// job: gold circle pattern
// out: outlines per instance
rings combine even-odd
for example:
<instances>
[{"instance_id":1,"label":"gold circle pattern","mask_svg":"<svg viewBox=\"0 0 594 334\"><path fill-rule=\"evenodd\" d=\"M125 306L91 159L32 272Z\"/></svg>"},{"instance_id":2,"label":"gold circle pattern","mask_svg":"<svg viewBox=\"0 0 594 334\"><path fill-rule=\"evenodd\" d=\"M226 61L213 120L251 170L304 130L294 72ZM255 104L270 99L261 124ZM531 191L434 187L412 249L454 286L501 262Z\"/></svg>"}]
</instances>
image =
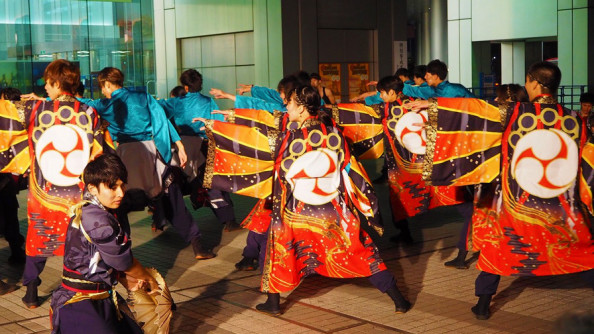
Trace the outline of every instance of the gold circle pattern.
<instances>
[{"instance_id":1,"label":"gold circle pattern","mask_svg":"<svg viewBox=\"0 0 594 334\"><path fill-rule=\"evenodd\" d=\"M75 114L73 108L67 105L64 105L59 107L56 113L55 113L57 118L64 123L66 123L70 121ZM69 111L67 118L62 116L62 111L65 110Z\"/></svg>"},{"instance_id":2,"label":"gold circle pattern","mask_svg":"<svg viewBox=\"0 0 594 334\"><path fill-rule=\"evenodd\" d=\"M404 112L402 107L398 105L393 105L390 111L390 112L395 118L399 118L403 116Z\"/></svg>"},{"instance_id":3,"label":"gold circle pattern","mask_svg":"<svg viewBox=\"0 0 594 334\"><path fill-rule=\"evenodd\" d=\"M83 112L80 112L76 114L76 125L81 128L85 130L85 132L89 133L92 132L91 125L92 127L92 121L91 117L87 114ZM86 119L86 124L82 123L80 119Z\"/></svg>"},{"instance_id":4,"label":"gold circle pattern","mask_svg":"<svg viewBox=\"0 0 594 334\"><path fill-rule=\"evenodd\" d=\"M325 147L338 153L340 158L338 162L340 165L344 157L344 153L341 147L341 139L339 135L335 133L331 133L324 135L320 130L314 129L308 133L307 139L294 139L289 146L289 155L282 160L281 167L286 174L289 168L296 159L307 151L307 144L311 147L317 147L321 146L325 143ZM320 136L320 140L312 141L312 135ZM331 145L330 142L336 139L336 145ZM302 147L298 147L300 143Z\"/></svg>"},{"instance_id":5,"label":"gold circle pattern","mask_svg":"<svg viewBox=\"0 0 594 334\"><path fill-rule=\"evenodd\" d=\"M550 108L544 108L541 113L538 117L545 126L554 126L561 118L558 113L557 110ZM547 122L545 116L546 115L552 113L554 116L552 120Z\"/></svg>"},{"instance_id":6,"label":"gold circle pattern","mask_svg":"<svg viewBox=\"0 0 594 334\"><path fill-rule=\"evenodd\" d=\"M56 120L56 116L54 112L49 110L45 110L41 112L40 112L37 118L39 125L35 126L32 131L32 134L39 133L39 136L37 136L33 135L31 139L35 143L37 142L37 138L42 134L46 131L45 130L54 125ZM47 115L50 118L48 122L42 122Z\"/></svg>"},{"instance_id":7,"label":"gold circle pattern","mask_svg":"<svg viewBox=\"0 0 594 334\"><path fill-rule=\"evenodd\" d=\"M568 134L572 139L576 140L579 136L579 127L575 117L570 115L560 116L557 110L552 108L544 108L539 116L531 113L525 113L520 116L517 121L518 129L510 132L508 139L509 146L515 149L515 145L512 140L514 136L518 136L518 140L515 140L516 143L522 138L525 133L532 131L537 127L538 122L539 122L548 127L552 127L560 121L562 131ZM528 127L523 126L525 118L532 118L532 124ZM553 112L554 118L550 121L546 121L544 116L549 114ZM573 123L573 127L570 129L566 126Z\"/></svg>"},{"instance_id":8,"label":"gold circle pattern","mask_svg":"<svg viewBox=\"0 0 594 334\"><path fill-rule=\"evenodd\" d=\"M323 143L325 138L324 137L323 133L319 130L316 129L309 132L307 142L313 147L319 147ZM318 141L316 142L315 143L313 139L314 135L319 137Z\"/></svg>"}]
</instances>

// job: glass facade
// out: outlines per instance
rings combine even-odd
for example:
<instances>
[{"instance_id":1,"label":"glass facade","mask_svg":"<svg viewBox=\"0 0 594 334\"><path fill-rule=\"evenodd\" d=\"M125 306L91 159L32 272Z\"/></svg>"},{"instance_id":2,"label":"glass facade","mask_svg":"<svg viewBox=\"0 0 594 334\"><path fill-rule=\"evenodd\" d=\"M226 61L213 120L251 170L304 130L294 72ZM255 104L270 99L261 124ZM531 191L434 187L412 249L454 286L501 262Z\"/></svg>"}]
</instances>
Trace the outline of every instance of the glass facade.
<instances>
[{"instance_id":1,"label":"glass facade","mask_svg":"<svg viewBox=\"0 0 594 334\"><path fill-rule=\"evenodd\" d=\"M138 90L147 90L153 95L155 91L154 37L152 0L0 0L0 87L14 87L20 89L23 93L32 92L45 96L43 74L45 67L54 59L67 59L77 64L81 71L81 79L85 88L85 97L99 98L101 94L96 78L99 71L103 68L109 66L121 69L125 77L124 86Z\"/></svg>"}]
</instances>

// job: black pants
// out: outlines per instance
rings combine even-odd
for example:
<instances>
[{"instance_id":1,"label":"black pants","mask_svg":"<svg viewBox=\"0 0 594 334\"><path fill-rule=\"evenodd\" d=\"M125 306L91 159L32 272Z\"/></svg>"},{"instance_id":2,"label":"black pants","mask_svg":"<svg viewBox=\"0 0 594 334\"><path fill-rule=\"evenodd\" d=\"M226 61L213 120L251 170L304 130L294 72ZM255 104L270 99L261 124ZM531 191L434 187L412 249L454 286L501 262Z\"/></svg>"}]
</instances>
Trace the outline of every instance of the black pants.
<instances>
[{"instance_id":1,"label":"black pants","mask_svg":"<svg viewBox=\"0 0 594 334\"><path fill-rule=\"evenodd\" d=\"M16 182L10 174L0 174L0 233L3 234L11 249L12 253L21 248L25 240L23 236L20 232L18 217L18 212L19 204L16 196L18 192L18 186Z\"/></svg>"},{"instance_id":2,"label":"black pants","mask_svg":"<svg viewBox=\"0 0 594 334\"><path fill-rule=\"evenodd\" d=\"M185 204L180 185L174 182L169 185L166 194L163 195L162 199L159 203L163 206L155 205L154 221L162 221L165 219L170 222L178 234L179 234L184 238L186 242L190 242L191 240L200 236L200 233L197 225Z\"/></svg>"},{"instance_id":3,"label":"black pants","mask_svg":"<svg viewBox=\"0 0 594 334\"><path fill-rule=\"evenodd\" d=\"M502 276L482 271L477 278L475 282L475 296L486 295L494 295L496 292ZM592 288L594 289L594 268L580 273L581 278Z\"/></svg>"},{"instance_id":4,"label":"black pants","mask_svg":"<svg viewBox=\"0 0 594 334\"><path fill-rule=\"evenodd\" d=\"M210 205L215 215L220 223L224 223L228 221L234 221L235 219L233 204L229 193L217 190L209 189L208 193Z\"/></svg>"},{"instance_id":5,"label":"black pants","mask_svg":"<svg viewBox=\"0 0 594 334\"><path fill-rule=\"evenodd\" d=\"M174 181L168 187L166 193L153 200L154 209L153 216L153 220L157 227L163 227L168 220L177 232L188 242L200 236L198 227L192 216L186 207L180 185ZM132 190L127 192L119 208L116 210L118 219L123 226L129 226L127 217L128 213L148 204L148 200L139 195L137 190Z\"/></svg>"},{"instance_id":6,"label":"black pants","mask_svg":"<svg viewBox=\"0 0 594 334\"><path fill-rule=\"evenodd\" d=\"M47 257L30 256L26 256L25 267L23 274L23 287L37 280L38 286L41 282L39 277L45 266L47 261Z\"/></svg>"},{"instance_id":7,"label":"black pants","mask_svg":"<svg viewBox=\"0 0 594 334\"><path fill-rule=\"evenodd\" d=\"M465 202L455 206L457 210L463 218L464 222L459 234L459 239L456 246L459 250L464 251L468 251L468 237L472 220L473 208L473 202Z\"/></svg>"},{"instance_id":8,"label":"black pants","mask_svg":"<svg viewBox=\"0 0 594 334\"><path fill-rule=\"evenodd\" d=\"M486 295L493 295L496 293L498 286L500 282L501 277L502 276L482 271L481 271L475 281L475 296Z\"/></svg>"}]
</instances>

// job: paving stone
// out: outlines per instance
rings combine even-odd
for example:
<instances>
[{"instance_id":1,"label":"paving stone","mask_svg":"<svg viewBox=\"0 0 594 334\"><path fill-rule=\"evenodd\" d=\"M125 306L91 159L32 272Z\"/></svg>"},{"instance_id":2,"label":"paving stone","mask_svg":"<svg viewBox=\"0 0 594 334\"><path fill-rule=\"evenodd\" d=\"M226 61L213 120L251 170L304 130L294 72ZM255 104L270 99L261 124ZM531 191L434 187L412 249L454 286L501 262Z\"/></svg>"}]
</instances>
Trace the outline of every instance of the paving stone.
<instances>
[{"instance_id":1,"label":"paving stone","mask_svg":"<svg viewBox=\"0 0 594 334\"><path fill-rule=\"evenodd\" d=\"M475 304L474 281L479 272L474 266L467 270L447 269L442 263L455 257L458 232L463 222L454 208L439 208L411 219L410 224L415 243L409 246L394 244L388 239L399 232L389 223L382 238L371 232L388 268L395 276L402 291L415 305L407 314L395 315L392 301L373 287L366 278L335 279L318 276L308 277L293 292L281 294L282 316L275 317L255 311L255 306L267 299L260 291L260 272L239 272L233 265L241 259L247 231L222 233L221 228L209 209L190 210L207 241L216 245L217 258L201 261L195 261L191 248L170 227L159 233L151 232L151 219L146 212L132 212L130 216L135 256L145 265L157 268L168 283L178 307L171 322L171 333L213 333L217 334L246 333L339 333L343 334L366 333L522 333L535 334L552 332L554 321L564 313L573 310L594 309L594 294L577 275L525 278L503 277L491 307L492 318L487 321L476 320L469 310ZM0 298L0 333L49 333L49 298L37 309L29 310L20 302L26 290L22 288ZM50 257L42 274L41 295L47 297L60 282L62 257ZM0 272L4 281L19 283L23 269L8 266L6 262L10 252L4 239L0 239ZM238 221L246 216L256 201L252 199L233 195ZM379 184L376 188L384 217L390 217L388 187ZM19 216L25 218L26 193L21 191ZM379 170L374 163L364 162L371 171ZM21 230L26 232L26 221L21 219ZM123 288L118 286L116 290L125 295Z\"/></svg>"}]
</instances>

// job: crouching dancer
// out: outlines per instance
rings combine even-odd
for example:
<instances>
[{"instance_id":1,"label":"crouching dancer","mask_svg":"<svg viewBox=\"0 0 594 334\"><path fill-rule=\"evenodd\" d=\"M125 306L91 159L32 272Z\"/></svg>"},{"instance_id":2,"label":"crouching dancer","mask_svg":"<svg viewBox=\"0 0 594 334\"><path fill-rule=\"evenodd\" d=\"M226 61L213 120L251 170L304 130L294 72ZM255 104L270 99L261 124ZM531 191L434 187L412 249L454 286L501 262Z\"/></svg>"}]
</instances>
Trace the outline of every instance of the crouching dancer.
<instances>
[{"instance_id":1,"label":"crouching dancer","mask_svg":"<svg viewBox=\"0 0 594 334\"><path fill-rule=\"evenodd\" d=\"M128 290L140 289L151 290L158 290L158 284L132 254L129 225L122 225L112 212L119 207L125 192L124 185L127 179L127 172L122 162L116 155L104 154L89 163L84 170L83 178L86 188L83 201L72 208L74 214L67 231L63 268L62 284L53 292L50 311L52 326L52 333L143 333L131 317L120 311L127 306L124 300L113 290L119 280Z\"/></svg>"}]
</instances>

